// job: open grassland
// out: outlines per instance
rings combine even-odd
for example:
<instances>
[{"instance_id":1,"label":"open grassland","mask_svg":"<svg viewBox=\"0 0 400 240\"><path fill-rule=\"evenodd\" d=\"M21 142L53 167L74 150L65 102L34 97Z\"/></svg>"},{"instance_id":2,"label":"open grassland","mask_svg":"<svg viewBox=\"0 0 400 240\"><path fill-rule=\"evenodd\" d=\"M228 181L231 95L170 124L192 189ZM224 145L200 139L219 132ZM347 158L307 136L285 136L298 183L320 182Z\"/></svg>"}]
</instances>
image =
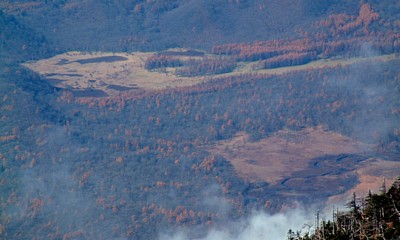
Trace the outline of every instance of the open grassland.
<instances>
[{"instance_id":1,"label":"open grassland","mask_svg":"<svg viewBox=\"0 0 400 240\"><path fill-rule=\"evenodd\" d=\"M149 71L144 68L145 60L155 53L144 53L140 52L130 53L103 53L97 52L93 53L73 52L68 52L50 58L24 64L27 67L37 72L52 84L58 88L69 89L73 91L85 91L89 96L91 92L102 92L102 95L112 95L124 90L143 89L163 89L193 85L202 81L202 78L194 77L189 78L185 77L180 77L170 73L171 69L165 69L165 71Z\"/></svg>"},{"instance_id":2,"label":"open grassland","mask_svg":"<svg viewBox=\"0 0 400 240\"><path fill-rule=\"evenodd\" d=\"M326 155L337 155L345 153L349 154L360 153L367 149L367 145L352 140L339 134L327 131L322 128L307 128L300 131L281 130L267 138L252 142L246 140L247 136L243 133L228 141L219 142L215 147L214 153L220 154L231 161L238 173L242 177L251 181L263 180L275 184L279 183L296 171L302 170L310 164L312 159Z\"/></svg>"},{"instance_id":3,"label":"open grassland","mask_svg":"<svg viewBox=\"0 0 400 240\"><path fill-rule=\"evenodd\" d=\"M83 96L87 97L94 96L98 97L117 94L121 91L138 89L151 90L159 90L180 87L192 86L212 78L212 76L197 76L183 77L176 74L176 70L180 67L171 67L152 70L150 71L144 68L146 59L158 53L147 52L119 53L91 52L93 53L81 52L69 52L49 58L23 64L25 66L38 73L56 87L70 90L78 96ZM283 74L291 71L313 69L351 64L356 62L369 61L384 61L396 58L395 54L378 56L358 58L342 59L327 59L317 60L304 65L266 69L257 69L259 61L251 62L239 62L237 67L231 72L217 75L222 77L248 73L271 74ZM191 50L179 49L173 49L174 57L184 62L189 59L216 58L218 57L213 55L195 56L188 56L184 54Z\"/></svg>"},{"instance_id":4,"label":"open grassland","mask_svg":"<svg viewBox=\"0 0 400 240\"><path fill-rule=\"evenodd\" d=\"M232 163L238 175L250 182L266 181L283 195L303 195L315 191L321 190L329 186L335 194L347 191L368 192L368 189L378 190L383 180L381 176L392 176L394 180L400 168L400 163L374 158L367 154L373 146L353 140L337 133L328 131L322 127L316 128L306 128L300 131L282 130L266 138L251 142L245 133L241 133L232 139L218 143L209 150L215 154L221 155ZM347 193L331 199L333 201L351 195ZM351 185L357 185L353 188L348 190Z\"/></svg>"},{"instance_id":5,"label":"open grassland","mask_svg":"<svg viewBox=\"0 0 400 240\"><path fill-rule=\"evenodd\" d=\"M369 61L387 61L391 60L396 59L396 54L387 54L389 55L384 55L365 57L342 58L332 59L320 59L312 61L306 64L302 65L283 67L268 69L257 69L258 62L252 62L245 64L241 72L246 73L253 71L260 73L269 74L283 74L292 71L300 70L317 69L325 67L329 67L344 66L356 63L359 63Z\"/></svg>"}]
</instances>

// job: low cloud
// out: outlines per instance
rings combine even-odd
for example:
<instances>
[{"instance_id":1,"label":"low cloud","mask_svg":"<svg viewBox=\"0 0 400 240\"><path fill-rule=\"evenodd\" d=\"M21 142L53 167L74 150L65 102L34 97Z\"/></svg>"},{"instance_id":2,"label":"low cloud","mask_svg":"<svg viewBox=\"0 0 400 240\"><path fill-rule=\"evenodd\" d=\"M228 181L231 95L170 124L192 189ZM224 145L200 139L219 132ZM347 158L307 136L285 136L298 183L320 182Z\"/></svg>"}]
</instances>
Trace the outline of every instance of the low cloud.
<instances>
[{"instance_id":1,"label":"low cloud","mask_svg":"<svg viewBox=\"0 0 400 240\"><path fill-rule=\"evenodd\" d=\"M191 229L184 229L178 230L174 233L170 234L162 234L159 236L159 240L187 240L191 239L202 240L224 240L228 239L233 240L272 240L287 239L288 232L290 229L294 231L300 230L302 234L309 232L311 224L307 224L313 221L313 212L308 213L302 210L292 210L285 213L280 213L272 215L262 212L255 213L247 219L233 222L227 222L223 227L216 229L210 229L206 234L197 233ZM204 235L199 238L198 235Z\"/></svg>"}]
</instances>

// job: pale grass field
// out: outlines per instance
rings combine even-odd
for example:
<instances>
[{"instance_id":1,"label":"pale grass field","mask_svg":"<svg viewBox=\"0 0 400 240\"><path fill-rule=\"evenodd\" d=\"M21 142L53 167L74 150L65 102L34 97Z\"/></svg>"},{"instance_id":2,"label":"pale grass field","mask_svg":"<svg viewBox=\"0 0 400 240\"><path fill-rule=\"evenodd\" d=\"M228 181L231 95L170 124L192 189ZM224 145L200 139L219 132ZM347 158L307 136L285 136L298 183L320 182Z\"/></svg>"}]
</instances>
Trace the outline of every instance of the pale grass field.
<instances>
[{"instance_id":1,"label":"pale grass field","mask_svg":"<svg viewBox=\"0 0 400 240\"><path fill-rule=\"evenodd\" d=\"M38 73L58 88L69 89L73 91L99 90L111 95L119 94L120 91L133 89L158 90L192 86L208 80L213 76L201 77L181 77L174 74L176 68L167 68L162 71L148 71L143 67L147 58L155 54L154 52L111 53L103 52L68 52L49 58L23 64L26 67ZM304 65L278 68L274 69L256 69L258 62L240 62L235 70L230 73L214 75L220 77L249 73L272 74L283 74L291 71L322 68L328 66L346 65L357 62L368 61L383 61L395 58L394 54L367 58L340 59L332 60L318 60ZM116 57L114 56L126 58L122 60L108 62L104 61L82 64L77 61L94 59L104 57ZM200 57L177 56L182 62L190 58L202 58ZM186 49L170 49L176 52L188 50ZM204 55L208 57L217 57L210 55Z\"/></svg>"},{"instance_id":2,"label":"pale grass field","mask_svg":"<svg viewBox=\"0 0 400 240\"><path fill-rule=\"evenodd\" d=\"M194 85L204 80L204 78L194 77L189 78L185 77L180 77L173 74L174 69L168 69L164 72L149 71L144 68L145 60L155 53L145 53L141 52L127 53L105 53L96 52L92 53L74 52L63 53L50 58L41 60L34 62L25 63L24 66L40 74L46 79L56 79L61 81L52 81L53 85L60 88L75 90L100 90L105 92L110 95L117 94L120 92L109 88L110 85L126 88L136 88L152 90L173 88ZM112 56L117 56L126 58L126 60L107 62L100 62L80 64L78 61ZM73 73L74 76L68 75Z\"/></svg>"},{"instance_id":3,"label":"pale grass field","mask_svg":"<svg viewBox=\"0 0 400 240\"><path fill-rule=\"evenodd\" d=\"M345 58L331 59L319 59L303 65L284 67L277 68L271 69L257 69L257 65L259 64L259 61L242 63L238 67L235 72L223 74L219 76L225 76L241 74L250 73L270 74L277 75L284 74L292 71L307 70L318 69L326 67L344 66L349 65L354 63L358 63L370 61L389 61L398 58L395 54L387 54L389 55L384 55L368 57L359 57L349 58L343 59Z\"/></svg>"},{"instance_id":4,"label":"pale grass field","mask_svg":"<svg viewBox=\"0 0 400 240\"><path fill-rule=\"evenodd\" d=\"M285 179L290 179L295 172L304 171L304 175L296 175L295 180L290 189L284 190L281 194L286 195L307 194L296 191L296 182L301 184L302 178L306 179L309 175L317 175L316 182L311 183L317 192L322 187L327 187L343 191L343 186L335 185L335 182L345 175L352 174L356 175L359 181L355 187L349 190L344 194L338 195L329 199L329 203L335 203L342 202L354 192L361 195L368 193L369 188L374 192L378 191L383 181L383 176L386 176L388 185L398 176L400 167L400 162L396 162L373 158L368 158L364 161L355 164L355 170L350 171L337 175L322 175L318 176L320 169L314 169L310 167L313 159L329 155L352 154L360 154L362 155L371 150L372 146L349 138L340 134L334 132L328 131L323 127L307 128L299 131L281 130L266 138L253 142L247 141L248 137L245 133L241 133L229 140L219 142L208 149L211 153L222 156L231 162L239 176L250 182L261 181L269 182L272 186L279 187ZM318 180L331 182L333 186L321 186ZM343 163L337 163L334 168L339 169ZM328 168L323 171L329 171Z\"/></svg>"},{"instance_id":5,"label":"pale grass field","mask_svg":"<svg viewBox=\"0 0 400 240\"><path fill-rule=\"evenodd\" d=\"M223 156L231 162L240 176L250 181L255 181L262 180L273 184L277 184L288 176L290 176L292 172L302 170L306 168L311 159L326 155L336 155L344 153L352 154L357 153L361 153L367 149L369 145L354 141L344 136L337 133L327 131L322 127L316 128L307 128L299 131L283 130L277 132L269 137L253 142L247 141L248 136L243 132L232 139L220 142L213 147L212 152Z\"/></svg>"}]
</instances>

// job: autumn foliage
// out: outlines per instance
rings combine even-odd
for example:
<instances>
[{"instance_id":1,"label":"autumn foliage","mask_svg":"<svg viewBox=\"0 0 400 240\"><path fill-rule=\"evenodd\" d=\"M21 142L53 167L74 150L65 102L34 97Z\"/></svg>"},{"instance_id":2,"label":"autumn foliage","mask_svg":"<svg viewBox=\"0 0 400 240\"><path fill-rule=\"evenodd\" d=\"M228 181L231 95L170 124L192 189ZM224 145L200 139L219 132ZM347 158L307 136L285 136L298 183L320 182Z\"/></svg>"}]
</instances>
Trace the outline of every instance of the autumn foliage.
<instances>
[{"instance_id":1,"label":"autumn foliage","mask_svg":"<svg viewBox=\"0 0 400 240\"><path fill-rule=\"evenodd\" d=\"M338 55L345 56L361 56L366 50L362 48L367 45L374 51L387 54L400 51L400 27L380 18L378 14L372 10L369 4L362 4L358 16L354 16L346 14L333 14L322 20L318 21L313 24L314 28L311 32L302 32L302 38L288 39L281 39L265 41L259 41L252 43L227 44L214 46L212 50L212 54L223 55L228 55L239 61L255 61L264 60L261 67L270 68L303 64L316 59L334 57ZM379 24L384 24L387 28L377 28Z\"/></svg>"},{"instance_id":2,"label":"autumn foliage","mask_svg":"<svg viewBox=\"0 0 400 240\"><path fill-rule=\"evenodd\" d=\"M0 144L0 239L156 239L160 230L176 227L197 225L204 234L212 226L225 223L226 218L236 219L251 213L254 209L277 212L295 200L299 202L323 201L339 193L328 188L300 194L287 194L289 186L275 185L265 182L247 182L239 177L231 163L221 156L211 154L210 148L222 140L232 139L237 133L245 132L251 141L266 138L283 129L294 131L308 127L324 126L328 130L368 144L368 151L360 154L373 158L398 159L400 151L400 131L397 123L400 115L399 93L400 77L400 61L396 57L386 61L368 60L358 63L287 72L280 75L256 74L227 74L239 65L236 61L258 61L263 69L304 64L312 60L340 56L361 56L363 46L379 53L398 53L400 46L400 24L383 19L365 3L357 16L336 14L315 23L313 29L303 33L297 38L217 45L211 51L218 56L207 57L197 52L186 53L182 62L175 52L153 55L146 60L145 69L154 70L172 67L181 76L206 76L212 80L192 86L150 91L140 89L102 98L75 98L69 91L52 88L33 73L11 69L6 78L1 78L2 106ZM339 187L345 192L357 182L356 170L345 172L351 181L343 181ZM222 215L219 203L230 205ZM132 6L139 15L144 11ZM210 204L207 198L216 200ZM166 1L155 1L160 4Z\"/></svg>"},{"instance_id":3,"label":"autumn foliage","mask_svg":"<svg viewBox=\"0 0 400 240\"><path fill-rule=\"evenodd\" d=\"M285 54L270 58L261 62L260 66L265 69L282 67L289 66L300 65L305 64L314 60L317 59L317 54L314 52L306 52L304 53L291 53Z\"/></svg>"}]
</instances>

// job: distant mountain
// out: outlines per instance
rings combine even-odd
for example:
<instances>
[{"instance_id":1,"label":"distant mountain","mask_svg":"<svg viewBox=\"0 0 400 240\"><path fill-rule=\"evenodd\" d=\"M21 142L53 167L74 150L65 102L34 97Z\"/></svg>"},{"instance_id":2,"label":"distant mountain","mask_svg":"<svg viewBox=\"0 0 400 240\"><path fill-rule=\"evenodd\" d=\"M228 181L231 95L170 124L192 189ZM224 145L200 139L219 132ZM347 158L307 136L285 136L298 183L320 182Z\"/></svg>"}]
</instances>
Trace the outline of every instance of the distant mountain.
<instances>
[{"instance_id":1,"label":"distant mountain","mask_svg":"<svg viewBox=\"0 0 400 240\"><path fill-rule=\"evenodd\" d=\"M359 1L319 1L303 0L299 1L277 0L268 1L254 0L229 1L221 0L174 0L170 1L156 0L151 1L137 0L130 0L118 1L114 0L84 1L73 0L55 1L40 0L34 1L12 0L5 0L0 6L7 13L15 15L17 19L54 42L63 50L80 49L117 51L139 49L160 49L168 47L181 46L204 48L209 48L216 44L254 41L297 36L299 28L309 27L311 23L322 18L328 14L342 12L357 14L359 7ZM398 8L398 4L391 3L391 10ZM386 13L387 8L381 7L381 11ZM385 4L380 2L378 6L390 6Z\"/></svg>"}]
</instances>

